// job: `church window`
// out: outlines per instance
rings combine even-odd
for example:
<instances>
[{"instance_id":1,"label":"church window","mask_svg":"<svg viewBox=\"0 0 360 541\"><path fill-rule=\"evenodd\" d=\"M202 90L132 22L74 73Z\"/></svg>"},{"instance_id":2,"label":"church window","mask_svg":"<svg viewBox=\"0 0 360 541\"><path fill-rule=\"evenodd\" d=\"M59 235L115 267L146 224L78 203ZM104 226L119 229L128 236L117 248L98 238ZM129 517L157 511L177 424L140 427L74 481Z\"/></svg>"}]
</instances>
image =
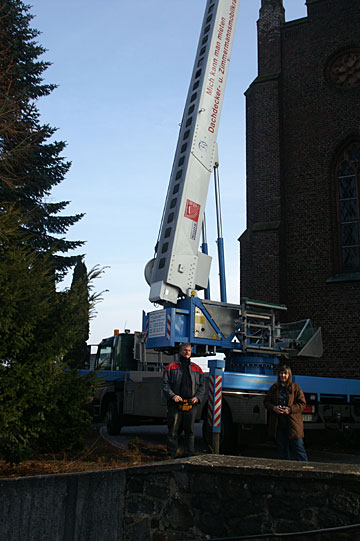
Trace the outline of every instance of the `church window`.
<instances>
[{"instance_id":1,"label":"church window","mask_svg":"<svg viewBox=\"0 0 360 541\"><path fill-rule=\"evenodd\" d=\"M338 192L338 211L339 233L341 253L341 267L342 272L349 272L360 271L360 239L359 206L360 176L360 143L352 143L344 152L337 168Z\"/></svg>"},{"instance_id":2,"label":"church window","mask_svg":"<svg viewBox=\"0 0 360 541\"><path fill-rule=\"evenodd\" d=\"M347 51L338 53L328 64L327 69L327 76L330 82L338 87L349 89L357 87L360 85L360 49L353 49Z\"/></svg>"}]
</instances>

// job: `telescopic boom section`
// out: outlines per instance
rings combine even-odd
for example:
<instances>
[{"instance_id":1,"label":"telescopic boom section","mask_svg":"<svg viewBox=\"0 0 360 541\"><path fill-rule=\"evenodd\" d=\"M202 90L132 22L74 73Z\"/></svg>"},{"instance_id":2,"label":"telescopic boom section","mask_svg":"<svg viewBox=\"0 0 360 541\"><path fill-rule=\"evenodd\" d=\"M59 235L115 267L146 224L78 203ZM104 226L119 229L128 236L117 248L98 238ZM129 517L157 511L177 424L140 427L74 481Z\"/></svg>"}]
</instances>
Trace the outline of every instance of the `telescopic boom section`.
<instances>
[{"instance_id":1,"label":"telescopic boom section","mask_svg":"<svg viewBox=\"0 0 360 541\"><path fill-rule=\"evenodd\" d=\"M191 80L180 130L155 256L149 281L150 289L149 301L164 304L168 302L176 304L180 297L193 295L193 291L207 288L210 269L211 257L198 251L201 233L201 229L209 182L216 156L216 142L228 70L235 26L240 0L207 0L205 12ZM147 273L149 277L149 267Z\"/></svg>"}]
</instances>

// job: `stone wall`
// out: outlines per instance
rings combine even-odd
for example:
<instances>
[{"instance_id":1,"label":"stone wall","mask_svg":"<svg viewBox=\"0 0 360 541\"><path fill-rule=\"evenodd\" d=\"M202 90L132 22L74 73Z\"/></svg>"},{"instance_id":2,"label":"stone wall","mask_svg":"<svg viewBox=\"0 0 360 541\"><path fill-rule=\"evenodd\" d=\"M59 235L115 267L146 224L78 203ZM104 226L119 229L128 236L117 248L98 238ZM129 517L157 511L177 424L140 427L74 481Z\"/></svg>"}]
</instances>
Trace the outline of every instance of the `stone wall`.
<instances>
[{"instance_id":1,"label":"stone wall","mask_svg":"<svg viewBox=\"0 0 360 541\"><path fill-rule=\"evenodd\" d=\"M0 538L9 541L37 541L41 540L62 541L178 541L282 532L293 532L342 526L360 522L360 478L358 468L350 465L285 462L273 460L242 458L211 455L133 468L87 473L0 480ZM315 539L333 540L354 539L360 534L360 529L355 531L327 533L323 538L319 534Z\"/></svg>"}]
</instances>

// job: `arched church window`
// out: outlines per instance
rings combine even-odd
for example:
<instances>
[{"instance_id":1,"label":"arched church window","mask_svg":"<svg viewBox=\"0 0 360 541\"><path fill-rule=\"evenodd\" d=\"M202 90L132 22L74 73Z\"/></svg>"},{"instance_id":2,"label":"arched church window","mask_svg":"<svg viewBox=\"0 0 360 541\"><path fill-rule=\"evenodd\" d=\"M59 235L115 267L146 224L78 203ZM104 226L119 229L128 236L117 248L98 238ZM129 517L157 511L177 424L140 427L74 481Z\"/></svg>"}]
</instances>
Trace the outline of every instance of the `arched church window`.
<instances>
[{"instance_id":1,"label":"arched church window","mask_svg":"<svg viewBox=\"0 0 360 541\"><path fill-rule=\"evenodd\" d=\"M360 239L359 206L360 178L360 142L356 142L349 145L343 153L337 168L338 194L338 211L339 233L341 257L341 272L348 272L360 271Z\"/></svg>"}]
</instances>

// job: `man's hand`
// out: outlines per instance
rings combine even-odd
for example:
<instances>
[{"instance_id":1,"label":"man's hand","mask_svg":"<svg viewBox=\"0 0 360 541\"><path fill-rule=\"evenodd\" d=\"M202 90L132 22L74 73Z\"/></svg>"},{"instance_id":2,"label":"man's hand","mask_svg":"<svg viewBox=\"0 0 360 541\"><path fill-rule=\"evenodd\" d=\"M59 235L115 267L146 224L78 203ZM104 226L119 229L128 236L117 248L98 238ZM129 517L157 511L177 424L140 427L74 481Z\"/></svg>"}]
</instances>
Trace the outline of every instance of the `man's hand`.
<instances>
[{"instance_id":1,"label":"man's hand","mask_svg":"<svg viewBox=\"0 0 360 541\"><path fill-rule=\"evenodd\" d=\"M179 402L183 402L182 396L181 398L179 395L174 395L172 399L173 401L177 403Z\"/></svg>"},{"instance_id":2,"label":"man's hand","mask_svg":"<svg viewBox=\"0 0 360 541\"><path fill-rule=\"evenodd\" d=\"M199 401L197 397L193 397L191 400L191 403L194 404L194 405L198 403Z\"/></svg>"}]
</instances>

